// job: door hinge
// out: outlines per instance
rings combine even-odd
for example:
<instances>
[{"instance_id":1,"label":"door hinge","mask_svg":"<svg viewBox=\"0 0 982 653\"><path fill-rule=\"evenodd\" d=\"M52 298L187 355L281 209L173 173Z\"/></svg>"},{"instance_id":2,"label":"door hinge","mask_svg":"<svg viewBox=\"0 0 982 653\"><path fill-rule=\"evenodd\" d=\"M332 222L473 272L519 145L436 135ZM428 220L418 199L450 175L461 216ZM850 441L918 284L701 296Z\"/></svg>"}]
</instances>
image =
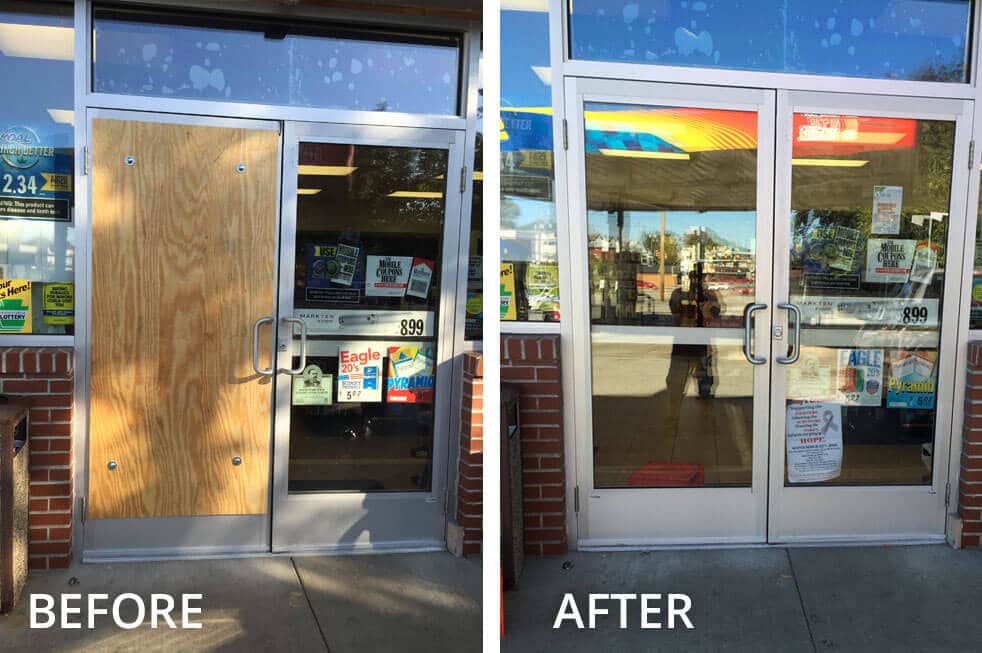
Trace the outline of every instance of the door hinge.
<instances>
[{"instance_id":1,"label":"door hinge","mask_svg":"<svg viewBox=\"0 0 982 653\"><path fill-rule=\"evenodd\" d=\"M85 497L78 497L78 507L81 523L85 523L87 519L86 506Z\"/></svg>"},{"instance_id":2,"label":"door hinge","mask_svg":"<svg viewBox=\"0 0 982 653\"><path fill-rule=\"evenodd\" d=\"M564 151L568 150L569 146L568 137L568 123L566 119L563 119L562 125L563 127L563 147Z\"/></svg>"},{"instance_id":3,"label":"door hinge","mask_svg":"<svg viewBox=\"0 0 982 653\"><path fill-rule=\"evenodd\" d=\"M945 503L945 507L947 508L950 502L950 492L951 488L950 483L946 483L945 493L945 497L944 501Z\"/></svg>"},{"instance_id":4,"label":"door hinge","mask_svg":"<svg viewBox=\"0 0 982 653\"><path fill-rule=\"evenodd\" d=\"M969 170L973 170L974 164L973 166L975 151L975 142L973 139L969 144L969 149L968 166Z\"/></svg>"},{"instance_id":5,"label":"door hinge","mask_svg":"<svg viewBox=\"0 0 982 653\"><path fill-rule=\"evenodd\" d=\"M577 513L579 512L579 487L578 485L574 487L574 512Z\"/></svg>"},{"instance_id":6,"label":"door hinge","mask_svg":"<svg viewBox=\"0 0 982 653\"><path fill-rule=\"evenodd\" d=\"M83 164L82 175L86 177L89 173L89 166L90 162L89 158L90 154L88 144L83 147Z\"/></svg>"},{"instance_id":7,"label":"door hinge","mask_svg":"<svg viewBox=\"0 0 982 653\"><path fill-rule=\"evenodd\" d=\"M460 193L465 193L467 186L467 167L465 166L461 168L460 177Z\"/></svg>"}]
</instances>

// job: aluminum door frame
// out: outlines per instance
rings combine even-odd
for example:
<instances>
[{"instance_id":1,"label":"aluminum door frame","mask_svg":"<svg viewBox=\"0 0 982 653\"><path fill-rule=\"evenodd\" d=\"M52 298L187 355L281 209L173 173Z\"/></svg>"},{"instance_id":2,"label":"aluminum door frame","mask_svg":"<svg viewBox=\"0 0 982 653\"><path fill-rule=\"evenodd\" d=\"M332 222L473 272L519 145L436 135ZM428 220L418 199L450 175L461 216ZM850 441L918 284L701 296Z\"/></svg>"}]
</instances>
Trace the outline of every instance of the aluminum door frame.
<instances>
[{"instance_id":1,"label":"aluminum door frame","mask_svg":"<svg viewBox=\"0 0 982 653\"><path fill-rule=\"evenodd\" d=\"M779 172L775 208L777 216L791 216L791 172L793 116L795 112L944 120L956 122L950 197L945 289L942 301L932 485L928 486L828 486L784 487L786 366L774 363L772 367L771 447L769 539L772 543L876 542L881 541L940 542L945 540L948 475L955 387L964 381L955 377L962 290L964 249L959 241L968 223L967 201L969 177L969 145L972 136L973 102L968 100L872 96L779 90L776 168ZM774 243L773 304L789 301L790 218L775 219ZM874 515L891 515L887 529L875 527ZM782 355L787 342L774 340L771 358ZM773 317L775 325L787 327L787 314L783 310ZM829 515L841 520L838 525L829 524ZM810 517L817 525L804 524Z\"/></svg>"},{"instance_id":2,"label":"aluminum door frame","mask_svg":"<svg viewBox=\"0 0 982 653\"><path fill-rule=\"evenodd\" d=\"M82 544L82 561L87 562L107 562L132 559L213 557L219 555L251 554L269 551L271 501L267 500L267 513L252 515L226 515L87 520L86 515L87 494L81 494L81 533L76 536ZM77 265L76 292L76 406L84 407L84 414L75 418L85 420L76 428L83 428L83 441L79 446L81 456L76 462L84 479L83 492L88 492L89 445L88 403L91 399L91 286L92 270L91 245L87 236L91 233L92 197L90 190L92 175L85 162L86 173L84 182L86 210L76 212L76 255ZM88 135L92 133L91 120L110 119L158 123L280 131L280 122L239 118L176 114L164 114L133 110L89 108L84 117ZM279 248L282 214L281 202L277 201L275 248ZM281 135L279 141L279 158L277 188L282 188L282 166L283 140ZM279 284L277 266L272 280L274 297ZM271 424L275 414L272 387L270 392ZM275 300L269 316L275 316ZM270 332L268 337L272 340L276 334Z\"/></svg>"},{"instance_id":3,"label":"aluminum door frame","mask_svg":"<svg viewBox=\"0 0 982 653\"><path fill-rule=\"evenodd\" d=\"M286 122L284 130L278 313L281 333L291 345L277 355L277 369L288 369L292 366L293 346L292 329L283 329L280 319L293 316L299 142L326 142L373 146L439 149L448 150L447 179L441 266L441 284L436 344L438 352L435 396L447 398L435 402L431 488L429 492L335 492L290 494L288 488L291 392L291 376L281 373L276 376L274 419L272 525L271 545L274 552L364 553L406 551L445 550L448 473L452 412L454 352L461 220L459 219L464 189L457 179L465 165L466 132L462 130L321 123ZM339 542L346 526L364 517L379 525L379 539ZM339 518L345 520L341 526L336 525Z\"/></svg>"},{"instance_id":4,"label":"aluminum door frame","mask_svg":"<svg viewBox=\"0 0 982 653\"><path fill-rule=\"evenodd\" d=\"M567 184L569 205L564 226L569 235L569 254L563 273L569 277L573 295L564 302L572 337L572 360L566 359L564 374L572 374L576 394L572 397L574 422L571 426L575 439L577 548L584 550L701 544L750 544L766 542L769 393L768 366L754 366L754 391L752 486L746 487L630 489L597 489L593 487L591 338L587 234L583 103L591 101L755 111L758 116L756 255L758 262L754 302L771 304L771 261L774 185L775 90L727 88L569 77L565 78L565 109L568 122ZM758 356L768 353L772 308L757 311L753 345ZM625 329L636 329L639 337L650 327L601 327L613 337Z\"/></svg>"}]
</instances>

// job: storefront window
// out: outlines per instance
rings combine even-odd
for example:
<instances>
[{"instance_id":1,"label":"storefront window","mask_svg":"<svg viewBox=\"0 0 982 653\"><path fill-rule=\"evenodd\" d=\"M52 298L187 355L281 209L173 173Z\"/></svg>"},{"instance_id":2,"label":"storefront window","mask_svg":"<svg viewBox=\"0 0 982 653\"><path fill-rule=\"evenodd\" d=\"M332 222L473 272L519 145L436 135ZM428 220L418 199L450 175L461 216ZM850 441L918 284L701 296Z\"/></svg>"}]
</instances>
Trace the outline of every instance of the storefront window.
<instances>
[{"instance_id":1,"label":"storefront window","mask_svg":"<svg viewBox=\"0 0 982 653\"><path fill-rule=\"evenodd\" d=\"M0 106L0 334L72 334L74 329L73 157L73 30L71 5L25 2L0 4L0 83L7 91Z\"/></svg>"},{"instance_id":2,"label":"storefront window","mask_svg":"<svg viewBox=\"0 0 982 653\"><path fill-rule=\"evenodd\" d=\"M448 35L407 35L347 30L299 31L292 26L235 22L219 29L200 19L103 10L96 12L94 23L94 58L93 85L96 92L340 109L456 115L458 104L460 38Z\"/></svg>"},{"instance_id":3,"label":"storefront window","mask_svg":"<svg viewBox=\"0 0 982 653\"><path fill-rule=\"evenodd\" d=\"M479 89L479 102L477 114L477 125L470 228L469 251L466 297L465 340L481 340L483 329L483 270L482 266L483 236L483 89Z\"/></svg>"},{"instance_id":4,"label":"storefront window","mask_svg":"<svg viewBox=\"0 0 982 653\"><path fill-rule=\"evenodd\" d=\"M975 244L974 261L970 313L970 329L982 329L982 193L980 193Z\"/></svg>"},{"instance_id":5,"label":"storefront window","mask_svg":"<svg viewBox=\"0 0 982 653\"><path fill-rule=\"evenodd\" d=\"M510 10L506 1L502 6L501 33L509 35L501 55L502 98L501 103L501 197L500 220L501 254L501 320L506 321L558 321L560 313L557 252L556 216L554 194L551 81L547 2L520 2L521 10Z\"/></svg>"},{"instance_id":6,"label":"storefront window","mask_svg":"<svg viewBox=\"0 0 982 653\"><path fill-rule=\"evenodd\" d=\"M744 2L720 0L570 0L570 54L576 59L848 76L859 77L956 82L967 82L971 5L970 0L887 0L812 2L805 0L751 0Z\"/></svg>"}]
</instances>

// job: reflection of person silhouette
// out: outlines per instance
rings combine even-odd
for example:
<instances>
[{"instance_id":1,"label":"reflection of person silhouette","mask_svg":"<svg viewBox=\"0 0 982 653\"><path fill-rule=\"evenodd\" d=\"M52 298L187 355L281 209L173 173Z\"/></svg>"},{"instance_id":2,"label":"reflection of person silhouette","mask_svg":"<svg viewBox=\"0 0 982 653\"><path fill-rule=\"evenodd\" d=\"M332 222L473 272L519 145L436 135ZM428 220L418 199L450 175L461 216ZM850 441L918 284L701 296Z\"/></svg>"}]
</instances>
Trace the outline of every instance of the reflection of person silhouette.
<instances>
[{"instance_id":1,"label":"reflection of person silhouette","mask_svg":"<svg viewBox=\"0 0 982 653\"><path fill-rule=\"evenodd\" d=\"M715 381L713 374L713 352L710 344L688 344L673 342L670 365L666 379L666 387L669 403L669 432L677 435L682 401L689 377L696 379L700 399L713 396ZM670 296L669 306L675 327L701 328L711 326L720 317L721 305L716 293L706 289L702 263L698 263L695 270L689 272L689 288L687 292L681 288L681 274L679 280L680 284Z\"/></svg>"}]
</instances>

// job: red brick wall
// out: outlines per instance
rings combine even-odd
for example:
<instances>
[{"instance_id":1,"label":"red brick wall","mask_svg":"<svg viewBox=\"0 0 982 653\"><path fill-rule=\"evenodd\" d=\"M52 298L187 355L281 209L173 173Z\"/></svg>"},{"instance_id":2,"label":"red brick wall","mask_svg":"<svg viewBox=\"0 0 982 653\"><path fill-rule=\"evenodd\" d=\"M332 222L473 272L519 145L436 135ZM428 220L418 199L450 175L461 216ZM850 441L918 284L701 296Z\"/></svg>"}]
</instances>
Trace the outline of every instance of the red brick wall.
<instances>
[{"instance_id":1,"label":"red brick wall","mask_svg":"<svg viewBox=\"0 0 982 653\"><path fill-rule=\"evenodd\" d=\"M962 521L961 547L979 547L982 534L982 342L970 342L968 346L968 356L962 448L958 494L958 514Z\"/></svg>"},{"instance_id":2,"label":"red brick wall","mask_svg":"<svg viewBox=\"0 0 982 653\"><path fill-rule=\"evenodd\" d=\"M0 393L8 397L11 403L30 406L30 442L31 460L29 557L30 569L49 569L67 567L71 559L71 530L73 501L71 443L74 368L72 349L34 348L8 348L0 350Z\"/></svg>"},{"instance_id":3,"label":"red brick wall","mask_svg":"<svg viewBox=\"0 0 982 653\"><path fill-rule=\"evenodd\" d=\"M463 554L475 554L481 551L483 440L483 364L480 354L469 353L464 356L463 392L461 416L460 451L458 470L457 507L456 521L464 530Z\"/></svg>"},{"instance_id":4,"label":"red brick wall","mask_svg":"<svg viewBox=\"0 0 982 653\"><path fill-rule=\"evenodd\" d=\"M566 526L566 497L561 386L560 343L558 336L536 335L508 335L502 337L501 382L518 384L520 395L520 414L523 462L523 503L525 526L526 553L534 555L553 555L565 553L567 549Z\"/></svg>"}]
</instances>

